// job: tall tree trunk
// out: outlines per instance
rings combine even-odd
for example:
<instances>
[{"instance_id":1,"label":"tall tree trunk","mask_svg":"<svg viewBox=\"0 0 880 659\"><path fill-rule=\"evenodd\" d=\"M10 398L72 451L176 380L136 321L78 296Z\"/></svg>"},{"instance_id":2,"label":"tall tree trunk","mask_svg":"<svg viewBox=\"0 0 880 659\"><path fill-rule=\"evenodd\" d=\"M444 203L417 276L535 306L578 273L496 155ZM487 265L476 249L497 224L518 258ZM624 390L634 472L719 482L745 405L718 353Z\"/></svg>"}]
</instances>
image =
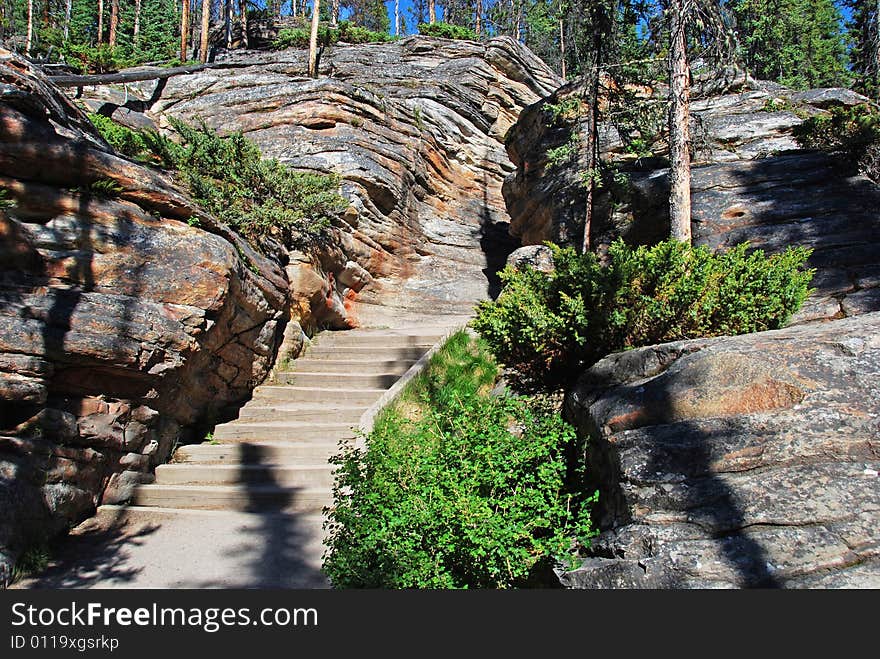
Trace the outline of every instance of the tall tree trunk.
<instances>
[{"instance_id":1,"label":"tall tree trunk","mask_svg":"<svg viewBox=\"0 0 880 659\"><path fill-rule=\"evenodd\" d=\"M482 32L482 15L483 11L482 0L476 0L475 11L475 35L480 36Z\"/></svg>"},{"instance_id":2,"label":"tall tree trunk","mask_svg":"<svg viewBox=\"0 0 880 659\"><path fill-rule=\"evenodd\" d=\"M186 62L187 60L189 36L190 12L190 0L182 0L181 27L181 41L180 56L181 62Z\"/></svg>"},{"instance_id":3,"label":"tall tree trunk","mask_svg":"<svg viewBox=\"0 0 880 659\"><path fill-rule=\"evenodd\" d=\"M116 47L119 16L119 0L111 0L111 12L109 34L109 43L110 47Z\"/></svg>"},{"instance_id":4,"label":"tall tree trunk","mask_svg":"<svg viewBox=\"0 0 880 659\"><path fill-rule=\"evenodd\" d=\"M691 183L689 141L689 68L687 58L685 30L686 17L684 13L686 0L671 0L669 70L670 82L669 138L670 158L670 191L669 206L671 238L691 244Z\"/></svg>"},{"instance_id":5,"label":"tall tree trunk","mask_svg":"<svg viewBox=\"0 0 880 659\"><path fill-rule=\"evenodd\" d=\"M430 24L434 24L436 21L436 13L435 0L428 0L428 15Z\"/></svg>"},{"instance_id":6,"label":"tall tree trunk","mask_svg":"<svg viewBox=\"0 0 880 659\"><path fill-rule=\"evenodd\" d=\"M332 0L331 5L331 22L333 26L337 25L339 21L340 7L340 0ZM395 7L397 7L398 0L395 0Z\"/></svg>"},{"instance_id":7,"label":"tall tree trunk","mask_svg":"<svg viewBox=\"0 0 880 659\"><path fill-rule=\"evenodd\" d=\"M563 18L560 16L559 21L560 55L561 67L561 76L564 81L566 78L566 49Z\"/></svg>"},{"instance_id":8,"label":"tall tree trunk","mask_svg":"<svg viewBox=\"0 0 880 659\"><path fill-rule=\"evenodd\" d=\"M317 40L320 12L320 0L313 0L313 5L310 37L308 59L308 75L313 78L318 78L317 63Z\"/></svg>"},{"instance_id":9,"label":"tall tree trunk","mask_svg":"<svg viewBox=\"0 0 880 659\"><path fill-rule=\"evenodd\" d=\"M233 0L225 0L224 9L225 46L227 50L232 49L232 23L234 11L233 4Z\"/></svg>"},{"instance_id":10,"label":"tall tree trunk","mask_svg":"<svg viewBox=\"0 0 880 659\"><path fill-rule=\"evenodd\" d=\"M244 48L248 48L249 46L247 15L247 0L240 0L240 15L241 43Z\"/></svg>"},{"instance_id":11,"label":"tall tree trunk","mask_svg":"<svg viewBox=\"0 0 880 659\"><path fill-rule=\"evenodd\" d=\"M604 63L606 40L610 38L609 18L603 4L597 2L593 7L590 17L593 40L593 60L589 80L589 97L590 109L587 141L589 182L587 189L585 219L582 240L582 253L588 253L591 248L591 233L594 210L595 191L598 186L600 173L599 142L598 130L600 115L601 70Z\"/></svg>"},{"instance_id":12,"label":"tall tree trunk","mask_svg":"<svg viewBox=\"0 0 880 659\"><path fill-rule=\"evenodd\" d=\"M27 26L25 50L26 55L30 56L33 43L33 0L28 0L27 5Z\"/></svg>"},{"instance_id":13,"label":"tall tree trunk","mask_svg":"<svg viewBox=\"0 0 880 659\"><path fill-rule=\"evenodd\" d=\"M395 0L394 5L394 35L399 37L400 31L400 11L399 0Z\"/></svg>"},{"instance_id":14,"label":"tall tree trunk","mask_svg":"<svg viewBox=\"0 0 880 659\"><path fill-rule=\"evenodd\" d=\"M140 18L142 6L142 0L135 0L135 8L133 32L133 43L136 50L139 45L140 23Z\"/></svg>"},{"instance_id":15,"label":"tall tree trunk","mask_svg":"<svg viewBox=\"0 0 880 659\"><path fill-rule=\"evenodd\" d=\"M65 5L65 18L63 32L63 36L65 42L69 39L69 34L72 11L72 0L66 0Z\"/></svg>"},{"instance_id":16,"label":"tall tree trunk","mask_svg":"<svg viewBox=\"0 0 880 659\"><path fill-rule=\"evenodd\" d=\"M103 22L104 4L104 0L98 0L98 14L97 19L98 23L97 30L97 44L99 45L103 43Z\"/></svg>"},{"instance_id":17,"label":"tall tree trunk","mask_svg":"<svg viewBox=\"0 0 880 659\"><path fill-rule=\"evenodd\" d=\"M210 18L211 0L202 0L201 9L201 22L200 45L200 60L202 63L206 63L208 59L209 31L210 27Z\"/></svg>"}]
</instances>

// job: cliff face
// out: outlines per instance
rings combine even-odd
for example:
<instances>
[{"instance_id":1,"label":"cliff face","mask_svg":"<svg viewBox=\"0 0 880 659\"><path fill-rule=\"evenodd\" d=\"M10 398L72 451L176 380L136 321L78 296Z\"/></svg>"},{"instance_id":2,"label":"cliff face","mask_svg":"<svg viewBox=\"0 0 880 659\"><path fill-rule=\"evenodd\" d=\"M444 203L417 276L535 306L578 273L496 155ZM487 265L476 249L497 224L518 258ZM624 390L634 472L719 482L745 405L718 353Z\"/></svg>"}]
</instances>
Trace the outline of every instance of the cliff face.
<instances>
[{"instance_id":1,"label":"cliff face","mask_svg":"<svg viewBox=\"0 0 880 659\"><path fill-rule=\"evenodd\" d=\"M880 295L876 289L880 270L880 218L875 211L880 201L880 188L863 176L851 175L844 164L822 153L799 150L791 131L805 119L830 107L855 105L868 100L848 90L836 89L794 92L770 83L740 80L736 92L704 96L692 103L694 144L692 175L692 227L695 244L729 247L745 240L771 253L797 243L814 248L810 264L818 269L814 285L818 289L795 321L840 317L880 309ZM547 241L579 243L583 229L586 195L580 176L589 167L582 141L564 163L548 162L547 151L568 143L585 117L566 122L555 121L548 107L576 93L575 87L567 85L550 98L527 109L508 137L508 151L518 170L503 185L511 216L511 231L527 245ZM613 126L603 126L599 136L603 158L618 165L623 184L605 186L599 191L596 215L591 233L593 245L601 251L616 235L635 243L650 243L668 237L668 174L660 158L637 159L627 152ZM662 156L662 141L654 146Z\"/></svg>"},{"instance_id":2,"label":"cliff face","mask_svg":"<svg viewBox=\"0 0 880 659\"><path fill-rule=\"evenodd\" d=\"M243 240L198 211L182 191L163 175L114 155L75 106L19 58L0 50L0 187L5 191L0 216L0 504L0 584L5 582L17 554L27 545L41 541L92 513L97 503L125 499L132 484L152 478L152 467L167 460L174 445L192 437L193 426L210 421L226 406L242 401L271 368L288 314L288 283L281 265L253 251Z\"/></svg>"},{"instance_id":3,"label":"cliff face","mask_svg":"<svg viewBox=\"0 0 880 659\"><path fill-rule=\"evenodd\" d=\"M329 47L320 58L320 79L305 78L306 52L298 50L237 55L221 61L222 68L170 79L155 99L155 82L142 84L137 92L144 98L154 97L147 114L161 125L167 116L206 123L222 132L241 130L267 154L294 167L341 174L351 206L339 228L337 257L325 263L322 275L332 274L336 280L347 262L357 264L370 274L372 284L356 296L360 301L418 309L468 311L473 301L487 297L489 279L514 245L508 236L508 217L501 191L502 180L514 170L503 147L504 136L523 108L555 89L561 81L526 48L505 37L482 43L415 37L392 43ZM338 292L353 298L342 283Z\"/></svg>"}]
</instances>

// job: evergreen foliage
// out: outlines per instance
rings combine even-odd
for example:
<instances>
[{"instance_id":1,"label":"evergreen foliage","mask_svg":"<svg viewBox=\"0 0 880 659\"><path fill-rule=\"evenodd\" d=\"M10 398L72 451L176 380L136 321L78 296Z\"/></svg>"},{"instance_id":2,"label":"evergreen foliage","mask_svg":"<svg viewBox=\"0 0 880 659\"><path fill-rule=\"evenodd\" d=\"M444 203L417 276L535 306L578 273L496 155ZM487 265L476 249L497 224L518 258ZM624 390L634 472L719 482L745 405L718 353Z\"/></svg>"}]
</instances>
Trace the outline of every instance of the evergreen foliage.
<instances>
[{"instance_id":1,"label":"evergreen foliage","mask_svg":"<svg viewBox=\"0 0 880 659\"><path fill-rule=\"evenodd\" d=\"M188 187L196 201L207 211L228 224L259 247L263 238L272 237L290 245L302 247L325 240L332 219L347 206L347 200L339 195L339 176L296 171L273 159L264 159L256 145L238 132L223 138L205 125L192 126L173 118L171 122L180 139L179 143L152 131L137 133L100 115L89 115L104 138L120 153L150 163L157 163L173 171L176 177Z\"/></svg>"},{"instance_id":2,"label":"evergreen foliage","mask_svg":"<svg viewBox=\"0 0 880 659\"><path fill-rule=\"evenodd\" d=\"M782 327L807 297L813 271L802 268L811 251L803 248L790 248L781 254L766 256L760 249L750 253L746 243L720 254L672 240L650 247L631 248L619 240L609 248L607 264L601 264L594 254L579 255L572 249L553 246L555 269L550 275L531 269L518 271L508 267L499 274L506 285L496 301L481 302L472 325L487 342L499 361L517 370L526 381L562 384L607 354L629 348L682 339L747 333Z\"/></svg>"},{"instance_id":3,"label":"evergreen foliage","mask_svg":"<svg viewBox=\"0 0 880 659\"><path fill-rule=\"evenodd\" d=\"M433 24L421 23L418 26L419 33L423 35L451 39L476 40L478 35L470 28L443 22L438 22Z\"/></svg>"},{"instance_id":4,"label":"evergreen foliage","mask_svg":"<svg viewBox=\"0 0 880 659\"><path fill-rule=\"evenodd\" d=\"M730 4L737 21L737 26L742 48L742 55L749 72L757 78L772 80L797 89L846 85L848 81L846 46L842 29L842 16L832 0L735 0Z\"/></svg>"}]
</instances>

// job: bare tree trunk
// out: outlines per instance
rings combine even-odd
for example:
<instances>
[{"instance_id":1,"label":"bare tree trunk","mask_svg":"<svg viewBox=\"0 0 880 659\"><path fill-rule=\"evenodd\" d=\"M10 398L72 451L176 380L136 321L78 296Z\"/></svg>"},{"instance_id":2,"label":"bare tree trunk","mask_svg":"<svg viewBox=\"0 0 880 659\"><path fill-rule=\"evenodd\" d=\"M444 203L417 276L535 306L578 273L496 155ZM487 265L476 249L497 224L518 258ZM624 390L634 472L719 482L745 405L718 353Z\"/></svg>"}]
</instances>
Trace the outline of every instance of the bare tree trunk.
<instances>
[{"instance_id":1,"label":"bare tree trunk","mask_svg":"<svg viewBox=\"0 0 880 659\"><path fill-rule=\"evenodd\" d=\"M243 47L248 49L249 45L247 18L247 0L240 0L240 15L241 41Z\"/></svg>"},{"instance_id":2,"label":"bare tree trunk","mask_svg":"<svg viewBox=\"0 0 880 659\"><path fill-rule=\"evenodd\" d=\"M187 61L189 35L190 11L190 0L182 0L181 27L181 42L180 57L182 63Z\"/></svg>"},{"instance_id":3,"label":"bare tree trunk","mask_svg":"<svg viewBox=\"0 0 880 659\"><path fill-rule=\"evenodd\" d=\"M206 63L208 59L208 49L210 22L210 18L211 0L202 0L201 11L200 57L201 63Z\"/></svg>"},{"instance_id":4,"label":"bare tree trunk","mask_svg":"<svg viewBox=\"0 0 880 659\"><path fill-rule=\"evenodd\" d=\"M670 158L670 195L669 202L671 238L691 244L691 183L689 141L689 68L687 58L685 31L685 0L672 0L671 5L669 70L670 82L669 138Z\"/></svg>"},{"instance_id":5,"label":"bare tree trunk","mask_svg":"<svg viewBox=\"0 0 880 659\"><path fill-rule=\"evenodd\" d=\"M140 18L142 6L142 0L135 0L135 10L133 32L133 43L135 48L137 48L139 44L140 22Z\"/></svg>"},{"instance_id":6,"label":"bare tree trunk","mask_svg":"<svg viewBox=\"0 0 880 659\"><path fill-rule=\"evenodd\" d=\"M312 15L308 59L308 75L313 78L318 78L317 65L317 40L320 12L320 0L314 0Z\"/></svg>"},{"instance_id":7,"label":"bare tree trunk","mask_svg":"<svg viewBox=\"0 0 880 659\"><path fill-rule=\"evenodd\" d=\"M111 48L116 46L119 17L119 0L111 0L111 11L109 31L109 44Z\"/></svg>"},{"instance_id":8,"label":"bare tree trunk","mask_svg":"<svg viewBox=\"0 0 880 659\"><path fill-rule=\"evenodd\" d=\"M560 54L561 68L561 76L564 81L566 78L566 49L563 18L561 16L559 20Z\"/></svg>"},{"instance_id":9,"label":"bare tree trunk","mask_svg":"<svg viewBox=\"0 0 880 659\"><path fill-rule=\"evenodd\" d=\"M65 42L69 39L69 33L72 11L72 0L66 0L65 5L65 19L63 31L63 36Z\"/></svg>"},{"instance_id":10,"label":"bare tree trunk","mask_svg":"<svg viewBox=\"0 0 880 659\"><path fill-rule=\"evenodd\" d=\"M516 17L516 39L521 42L524 42L523 35L523 22L524 18L523 13L523 4L522 0L517 0Z\"/></svg>"},{"instance_id":11,"label":"bare tree trunk","mask_svg":"<svg viewBox=\"0 0 880 659\"><path fill-rule=\"evenodd\" d=\"M400 11L399 0L395 0L394 5L394 35L399 37L400 31ZM338 0L334 0L334 2L338 2Z\"/></svg>"},{"instance_id":12,"label":"bare tree trunk","mask_svg":"<svg viewBox=\"0 0 880 659\"><path fill-rule=\"evenodd\" d=\"M331 22L333 26L337 25L339 21L340 7L340 0L332 0L331 5ZM398 0L395 0L395 6L397 9Z\"/></svg>"},{"instance_id":13,"label":"bare tree trunk","mask_svg":"<svg viewBox=\"0 0 880 659\"><path fill-rule=\"evenodd\" d=\"M224 19L225 39L226 49L228 50L232 48L232 23L234 11L233 4L233 0L225 0L224 11Z\"/></svg>"},{"instance_id":14,"label":"bare tree trunk","mask_svg":"<svg viewBox=\"0 0 880 659\"><path fill-rule=\"evenodd\" d=\"M99 45L103 43L103 24L104 2L103 0L98 0L98 10L97 43Z\"/></svg>"},{"instance_id":15,"label":"bare tree trunk","mask_svg":"<svg viewBox=\"0 0 880 659\"><path fill-rule=\"evenodd\" d=\"M25 51L26 55L30 56L33 43L33 0L28 0L27 5L27 27Z\"/></svg>"},{"instance_id":16,"label":"bare tree trunk","mask_svg":"<svg viewBox=\"0 0 880 659\"><path fill-rule=\"evenodd\" d=\"M429 23L433 25L436 21L436 11L435 0L428 0L428 7Z\"/></svg>"},{"instance_id":17,"label":"bare tree trunk","mask_svg":"<svg viewBox=\"0 0 880 659\"><path fill-rule=\"evenodd\" d=\"M482 32L482 15L483 11L482 0L476 0L475 11L475 35L480 36Z\"/></svg>"}]
</instances>

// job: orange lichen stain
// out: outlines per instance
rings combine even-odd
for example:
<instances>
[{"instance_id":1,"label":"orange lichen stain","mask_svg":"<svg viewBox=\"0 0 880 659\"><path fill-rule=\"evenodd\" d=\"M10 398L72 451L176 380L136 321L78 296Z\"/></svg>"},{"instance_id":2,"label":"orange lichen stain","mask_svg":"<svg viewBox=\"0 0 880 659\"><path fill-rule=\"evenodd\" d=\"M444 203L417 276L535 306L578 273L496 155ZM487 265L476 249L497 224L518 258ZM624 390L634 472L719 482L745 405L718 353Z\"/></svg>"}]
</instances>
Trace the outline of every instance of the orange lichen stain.
<instances>
[{"instance_id":1,"label":"orange lichen stain","mask_svg":"<svg viewBox=\"0 0 880 659\"><path fill-rule=\"evenodd\" d=\"M350 328L355 328L359 326L359 322L355 310L354 303L358 297L358 293L352 289L347 289L344 298L343 304L346 311L346 316L345 323Z\"/></svg>"}]
</instances>

